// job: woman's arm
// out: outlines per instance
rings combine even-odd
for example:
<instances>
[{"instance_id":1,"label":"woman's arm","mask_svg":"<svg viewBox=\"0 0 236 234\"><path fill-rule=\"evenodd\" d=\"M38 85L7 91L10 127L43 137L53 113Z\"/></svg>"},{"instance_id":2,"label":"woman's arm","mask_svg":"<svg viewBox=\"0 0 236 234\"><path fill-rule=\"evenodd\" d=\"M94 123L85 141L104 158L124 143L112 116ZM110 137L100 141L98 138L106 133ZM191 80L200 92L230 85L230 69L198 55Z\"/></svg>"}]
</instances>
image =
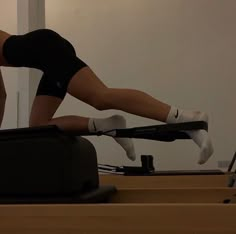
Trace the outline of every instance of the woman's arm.
<instances>
[{"instance_id":1,"label":"woman's arm","mask_svg":"<svg viewBox=\"0 0 236 234\"><path fill-rule=\"evenodd\" d=\"M0 69L0 127L1 127L4 115L5 109L6 98L7 96L5 87L1 71Z\"/></svg>"}]
</instances>

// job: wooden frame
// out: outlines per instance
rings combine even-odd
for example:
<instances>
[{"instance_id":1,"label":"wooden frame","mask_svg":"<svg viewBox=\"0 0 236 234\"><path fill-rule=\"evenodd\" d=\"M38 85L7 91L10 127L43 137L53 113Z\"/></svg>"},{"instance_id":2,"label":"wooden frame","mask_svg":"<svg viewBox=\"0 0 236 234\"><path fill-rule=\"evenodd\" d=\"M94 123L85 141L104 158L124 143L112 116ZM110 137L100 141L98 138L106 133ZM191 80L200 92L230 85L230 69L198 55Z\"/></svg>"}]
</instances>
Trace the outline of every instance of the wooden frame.
<instances>
[{"instance_id":1,"label":"wooden frame","mask_svg":"<svg viewBox=\"0 0 236 234\"><path fill-rule=\"evenodd\" d=\"M144 204L149 203L210 203L236 203L236 188L209 188L211 189L205 188L172 188L150 189L144 189L138 188L140 189L121 189L114 195L112 197L110 201L112 203L120 203L118 204L127 203L140 203Z\"/></svg>"},{"instance_id":2,"label":"wooden frame","mask_svg":"<svg viewBox=\"0 0 236 234\"><path fill-rule=\"evenodd\" d=\"M227 187L230 174L226 174L222 175L196 175L190 176L186 175L182 176L132 176L110 175L100 175L99 177L101 185L113 185L119 188L167 188L190 187Z\"/></svg>"},{"instance_id":3,"label":"wooden frame","mask_svg":"<svg viewBox=\"0 0 236 234\"><path fill-rule=\"evenodd\" d=\"M134 188L118 189L117 194L113 195L109 203L103 204L53 204L35 205L0 205L0 233L9 234L112 234L158 234L220 234L235 234L236 230L236 204L232 203L223 203L224 200L235 198L236 188L218 187L220 188L194 187L192 188L187 186L180 188ZM142 177L151 179L151 183L147 187L156 182L161 177ZM134 186L139 186L140 182L136 176L137 182ZM191 182L191 177L188 181Z\"/></svg>"}]
</instances>

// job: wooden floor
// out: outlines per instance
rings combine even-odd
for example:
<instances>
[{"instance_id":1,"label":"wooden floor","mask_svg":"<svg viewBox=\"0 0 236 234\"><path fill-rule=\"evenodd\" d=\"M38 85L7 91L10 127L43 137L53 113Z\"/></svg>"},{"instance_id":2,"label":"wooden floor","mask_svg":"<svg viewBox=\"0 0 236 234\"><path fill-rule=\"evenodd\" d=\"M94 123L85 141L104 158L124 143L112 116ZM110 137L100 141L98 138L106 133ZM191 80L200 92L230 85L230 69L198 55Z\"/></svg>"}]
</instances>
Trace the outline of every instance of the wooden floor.
<instances>
[{"instance_id":1,"label":"wooden floor","mask_svg":"<svg viewBox=\"0 0 236 234\"><path fill-rule=\"evenodd\" d=\"M235 205L236 188L227 188L228 176L187 177L165 177L112 177L100 177L101 184L113 184L117 186L118 192L111 198L110 202L105 204L45 205L0 205L0 234L160 234L236 234L236 203ZM232 203L222 203L227 200Z\"/></svg>"}]
</instances>

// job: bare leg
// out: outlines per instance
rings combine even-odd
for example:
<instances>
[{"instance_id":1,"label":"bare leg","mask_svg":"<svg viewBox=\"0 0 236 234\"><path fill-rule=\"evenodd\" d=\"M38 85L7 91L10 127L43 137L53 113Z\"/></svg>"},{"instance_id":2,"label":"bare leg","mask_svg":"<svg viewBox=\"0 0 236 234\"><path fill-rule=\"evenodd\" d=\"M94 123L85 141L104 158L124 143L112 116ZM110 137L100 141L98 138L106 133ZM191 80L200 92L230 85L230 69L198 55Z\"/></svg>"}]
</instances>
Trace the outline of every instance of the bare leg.
<instances>
[{"instance_id":1,"label":"bare leg","mask_svg":"<svg viewBox=\"0 0 236 234\"><path fill-rule=\"evenodd\" d=\"M170 106L160 101L141 91L132 89L123 89L109 88L100 80L98 78L89 67L86 67L81 70L74 76L69 85L68 89L68 93L82 101L93 106L94 107L99 110L115 109L119 110L140 116L149 118L164 122L166 121L168 114L170 110Z\"/></svg>"}]
</instances>

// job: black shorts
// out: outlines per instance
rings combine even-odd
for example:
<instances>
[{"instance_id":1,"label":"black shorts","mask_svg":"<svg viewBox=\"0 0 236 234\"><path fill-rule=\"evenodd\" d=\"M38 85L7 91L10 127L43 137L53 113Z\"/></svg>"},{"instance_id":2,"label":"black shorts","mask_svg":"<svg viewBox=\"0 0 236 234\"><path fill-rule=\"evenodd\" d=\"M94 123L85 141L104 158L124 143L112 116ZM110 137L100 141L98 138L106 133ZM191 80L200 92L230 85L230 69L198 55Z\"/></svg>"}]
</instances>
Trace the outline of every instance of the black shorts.
<instances>
[{"instance_id":1,"label":"black shorts","mask_svg":"<svg viewBox=\"0 0 236 234\"><path fill-rule=\"evenodd\" d=\"M88 66L82 60L77 57L74 48L71 43L52 30L46 29L40 29L21 35L13 35L6 40L3 47L3 54L8 64L17 67L26 67L40 69L44 73L40 81L36 95L44 95L55 96L63 99L65 96L67 91L67 87L74 74L82 68Z\"/></svg>"}]
</instances>

